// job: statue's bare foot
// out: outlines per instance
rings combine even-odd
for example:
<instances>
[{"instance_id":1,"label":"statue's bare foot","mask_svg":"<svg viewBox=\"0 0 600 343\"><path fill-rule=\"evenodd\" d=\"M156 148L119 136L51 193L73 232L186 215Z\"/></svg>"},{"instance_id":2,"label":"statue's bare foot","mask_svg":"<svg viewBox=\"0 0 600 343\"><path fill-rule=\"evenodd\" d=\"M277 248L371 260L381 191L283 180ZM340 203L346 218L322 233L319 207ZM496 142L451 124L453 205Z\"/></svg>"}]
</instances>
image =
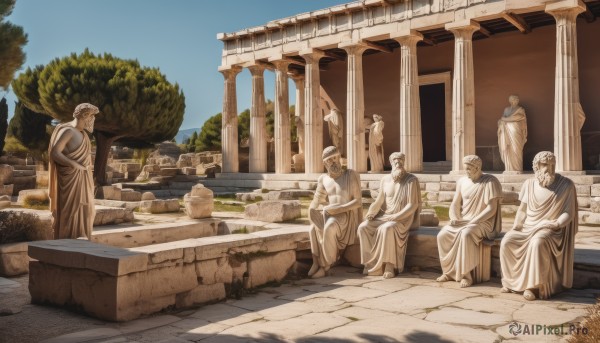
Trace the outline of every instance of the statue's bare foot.
<instances>
[{"instance_id":1,"label":"statue's bare foot","mask_svg":"<svg viewBox=\"0 0 600 343\"><path fill-rule=\"evenodd\" d=\"M394 265L389 263L388 263L386 264L385 265L385 270L384 268L383 278L386 279L393 278L395 275L394 269Z\"/></svg>"},{"instance_id":2,"label":"statue's bare foot","mask_svg":"<svg viewBox=\"0 0 600 343\"><path fill-rule=\"evenodd\" d=\"M445 274L442 275L435 280L438 282L445 282L450 281L450 278Z\"/></svg>"},{"instance_id":3,"label":"statue's bare foot","mask_svg":"<svg viewBox=\"0 0 600 343\"><path fill-rule=\"evenodd\" d=\"M471 277L470 273L468 273L461 279L460 283L460 287L463 288L471 286L473 283L472 277Z\"/></svg>"},{"instance_id":4,"label":"statue's bare foot","mask_svg":"<svg viewBox=\"0 0 600 343\"><path fill-rule=\"evenodd\" d=\"M365 266L362 273L364 274L362 275L368 275L368 267Z\"/></svg>"},{"instance_id":5,"label":"statue's bare foot","mask_svg":"<svg viewBox=\"0 0 600 343\"><path fill-rule=\"evenodd\" d=\"M317 278L321 278L325 276L326 276L326 272L324 268L319 268L317 272L312 275L311 278L315 279Z\"/></svg>"},{"instance_id":6,"label":"statue's bare foot","mask_svg":"<svg viewBox=\"0 0 600 343\"><path fill-rule=\"evenodd\" d=\"M510 289L506 287L502 287L500 291L502 293L510 293L511 291Z\"/></svg>"},{"instance_id":7,"label":"statue's bare foot","mask_svg":"<svg viewBox=\"0 0 600 343\"><path fill-rule=\"evenodd\" d=\"M536 298L535 294L530 290L529 289L524 291L523 295L526 300L531 301L535 300Z\"/></svg>"},{"instance_id":8,"label":"statue's bare foot","mask_svg":"<svg viewBox=\"0 0 600 343\"><path fill-rule=\"evenodd\" d=\"M311 267L309 271L308 272L308 276L311 277L319 270L320 266L319 267L318 263L314 262Z\"/></svg>"}]
</instances>

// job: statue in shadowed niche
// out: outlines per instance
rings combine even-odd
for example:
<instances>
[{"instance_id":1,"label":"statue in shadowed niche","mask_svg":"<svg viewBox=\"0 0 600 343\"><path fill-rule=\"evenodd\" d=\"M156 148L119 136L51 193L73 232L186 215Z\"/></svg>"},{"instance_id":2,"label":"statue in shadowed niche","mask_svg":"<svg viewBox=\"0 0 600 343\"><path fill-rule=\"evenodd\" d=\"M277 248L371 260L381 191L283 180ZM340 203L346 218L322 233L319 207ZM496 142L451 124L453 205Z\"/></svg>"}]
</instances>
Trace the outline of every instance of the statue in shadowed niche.
<instances>
[{"instance_id":1,"label":"statue in shadowed niche","mask_svg":"<svg viewBox=\"0 0 600 343\"><path fill-rule=\"evenodd\" d=\"M381 116L377 114L374 114L373 117L374 122L370 125L369 130L369 156L371 172L382 172L384 169L383 133L382 132L384 127L384 123Z\"/></svg>"},{"instance_id":2,"label":"statue in shadowed niche","mask_svg":"<svg viewBox=\"0 0 600 343\"><path fill-rule=\"evenodd\" d=\"M50 209L53 217L52 224L55 239L86 237L90 240L95 215L94 198L94 184L92 172L91 143L87 133L93 132L95 116L100 110L95 106L84 102L76 107L73 114L74 120L57 126L53 132L49 146L49 187Z\"/></svg>"},{"instance_id":3,"label":"statue in shadowed niche","mask_svg":"<svg viewBox=\"0 0 600 343\"><path fill-rule=\"evenodd\" d=\"M344 121L341 112L337 109L333 108L329 114L324 117L324 121L328 122L328 127L329 133L333 146L335 146L341 155L343 155L343 146L344 138L343 140L344 132Z\"/></svg>"},{"instance_id":4,"label":"statue in shadowed niche","mask_svg":"<svg viewBox=\"0 0 600 343\"><path fill-rule=\"evenodd\" d=\"M525 110L519 104L519 98L515 95L510 95L509 100L511 106L506 107L501 118L498 122L498 141L501 158L505 166L505 171L519 173L523 171L523 148L527 140L527 126Z\"/></svg>"},{"instance_id":5,"label":"statue in shadowed niche","mask_svg":"<svg viewBox=\"0 0 600 343\"><path fill-rule=\"evenodd\" d=\"M533 162L535 177L528 180L523 184L519 197L521 204L517 212L512 230L506 233L501 243L500 258L502 273L502 292L523 292L524 299L533 300L537 298L546 299L565 288L573 287L574 241L578 228L578 212L576 188L572 180L555 173L556 159L552 152L544 151L536 155Z\"/></svg>"}]
</instances>

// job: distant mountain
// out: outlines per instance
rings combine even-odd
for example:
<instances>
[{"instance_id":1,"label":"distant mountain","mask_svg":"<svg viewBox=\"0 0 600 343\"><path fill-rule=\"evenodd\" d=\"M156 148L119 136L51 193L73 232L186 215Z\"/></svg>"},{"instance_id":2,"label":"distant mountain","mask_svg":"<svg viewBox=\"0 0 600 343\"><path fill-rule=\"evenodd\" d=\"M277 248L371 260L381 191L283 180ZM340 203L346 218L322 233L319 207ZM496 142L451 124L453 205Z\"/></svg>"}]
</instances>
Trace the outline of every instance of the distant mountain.
<instances>
[{"instance_id":1,"label":"distant mountain","mask_svg":"<svg viewBox=\"0 0 600 343\"><path fill-rule=\"evenodd\" d=\"M175 137L176 142L179 144L180 144L185 140L191 137L194 131L198 133L199 134L201 129L199 128L191 128L193 129L188 129L180 130Z\"/></svg>"}]
</instances>

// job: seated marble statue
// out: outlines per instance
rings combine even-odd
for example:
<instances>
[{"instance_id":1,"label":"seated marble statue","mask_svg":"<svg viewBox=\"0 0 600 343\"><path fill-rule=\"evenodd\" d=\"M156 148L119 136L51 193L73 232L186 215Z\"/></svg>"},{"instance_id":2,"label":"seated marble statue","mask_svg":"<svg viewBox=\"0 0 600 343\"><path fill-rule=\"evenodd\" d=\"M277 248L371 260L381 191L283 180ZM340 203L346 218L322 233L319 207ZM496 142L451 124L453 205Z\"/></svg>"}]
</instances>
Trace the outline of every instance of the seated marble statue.
<instances>
[{"instance_id":1,"label":"seated marble statue","mask_svg":"<svg viewBox=\"0 0 600 343\"><path fill-rule=\"evenodd\" d=\"M419 226L420 218L420 190L418 178L404 169L405 154L396 152L390 155L389 159L393 169L391 174L384 176L380 183L379 193L375 201L370 207L365 220L358 229L361 253L361 262L364 266L364 274L373 275L383 275L383 278L390 278L395 276L395 269L399 273L403 272L409 229Z\"/></svg>"},{"instance_id":2,"label":"seated marble statue","mask_svg":"<svg viewBox=\"0 0 600 343\"><path fill-rule=\"evenodd\" d=\"M455 194L449 210L450 224L443 227L437 235L438 250L443 273L436 281L443 282L452 280L460 281L460 287L468 287L472 285L473 279L472 271L479 265L479 246L483 239L494 239L501 231L500 202L502 198L502 190L501 185L497 178L492 175L481 173L482 161L477 155L464 156L463 162L468 176L460 178L457 182Z\"/></svg>"},{"instance_id":3,"label":"seated marble statue","mask_svg":"<svg viewBox=\"0 0 600 343\"><path fill-rule=\"evenodd\" d=\"M60 124L54 129L49 145L49 188L50 208L52 215L52 227L55 239L86 237L90 240L95 215L94 196L94 184L92 172L91 145L88 134L93 131L95 116L100 110L95 106L84 102L76 107L73 114L74 120L66 123Z\"/></svg>"},{"instance_id":4,"label":"seated marble statue","mask_svg":"<svg viewBox=\"0 0 600 343\"><path fill-rule=\"evenodd\" d=\"M526 300L547 299L552 295L572 286L574 255L574 238L578 228L578 211L576 190L573 181L554 172L556 161L553 153L545 151L537 154L533 162L535 177L528 180L523 184L519 197L521 204L517 212L513 229L506 234L501 243L500 252L503 292L522 292Z\"/></svg>"},{"instance_id":5,"label":"seated marble statue","mask_svg":"<svg viewBox=\"0 0 600 343\"><path fill-rule=\"evenodd\" d=\"M333 263L337 261L340 251L344 250L348 245L355 243L358 224L362 221L362 198L359 174L351 169L343 170L340 162L341 156L336 147L330 146L323 150L323 162L327 170L326 174L320 176L313 200L309 207L309 218L311 225L309 234L313 259L313 264L308 274L311 278L317 278L325 276ZM318 210L320 205L324 205L322 210Z\"/></svg>"},{"instance_id":6,"label":"seated marble statue","mask_svg":"<svg viewBox=\"0 0 600 343\"><path fill-rule=\"evenodd\" d=\"M505 166L505 171L510 172L522 172L523 168L523 148L527 140L527 124L525 110L519 104L519 98L515 95L510 95L509 100L511 106L505 108L502 116L498 122L498 141L501 159Z\"/></svg>"}]
</instances>

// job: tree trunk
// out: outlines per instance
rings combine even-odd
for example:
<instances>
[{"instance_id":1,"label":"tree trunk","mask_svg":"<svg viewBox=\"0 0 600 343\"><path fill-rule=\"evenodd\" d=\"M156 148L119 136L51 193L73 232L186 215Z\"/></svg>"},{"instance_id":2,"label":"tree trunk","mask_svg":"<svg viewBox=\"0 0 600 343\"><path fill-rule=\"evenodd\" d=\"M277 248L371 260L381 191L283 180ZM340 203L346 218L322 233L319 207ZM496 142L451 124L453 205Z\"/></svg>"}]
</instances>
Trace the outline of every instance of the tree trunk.
<instances>
[{"instance_id":1,"label":"tree trunk","mask_svg":"<svg viewBox=\"0 0 600 343\"><path fill-rule=\"evenodd\" d=\"M106 174L106 169L108 156L112 145L114 141L115 141L122 136L115 136L105 132L95 130L94 135L96 142L96 152L94 166L94 174L95 186L98 187L107 185ZM96 197L100 196L96 191Z\"/></svg>"}]
</instances>

